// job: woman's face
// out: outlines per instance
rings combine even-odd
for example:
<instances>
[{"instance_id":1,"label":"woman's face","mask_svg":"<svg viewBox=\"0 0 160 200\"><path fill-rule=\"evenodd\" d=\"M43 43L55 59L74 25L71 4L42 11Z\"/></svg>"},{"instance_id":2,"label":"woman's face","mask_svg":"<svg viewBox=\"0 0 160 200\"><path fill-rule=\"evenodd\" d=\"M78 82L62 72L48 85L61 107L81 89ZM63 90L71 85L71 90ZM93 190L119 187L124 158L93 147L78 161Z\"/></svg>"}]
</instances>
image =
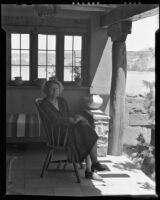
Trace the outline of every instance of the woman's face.
<instances>
[{"instance_id":1,"label":"woman's face","mask_svg":"<svg viewBox=\"0 0 160 200\"><path fill-rule=\"evenodd\" d=\"M51 98L58 97L60 94L59 85L55 83L51 83L51 84L49 88L49 92L48 96Z\"/></svg>"}]
</instances>

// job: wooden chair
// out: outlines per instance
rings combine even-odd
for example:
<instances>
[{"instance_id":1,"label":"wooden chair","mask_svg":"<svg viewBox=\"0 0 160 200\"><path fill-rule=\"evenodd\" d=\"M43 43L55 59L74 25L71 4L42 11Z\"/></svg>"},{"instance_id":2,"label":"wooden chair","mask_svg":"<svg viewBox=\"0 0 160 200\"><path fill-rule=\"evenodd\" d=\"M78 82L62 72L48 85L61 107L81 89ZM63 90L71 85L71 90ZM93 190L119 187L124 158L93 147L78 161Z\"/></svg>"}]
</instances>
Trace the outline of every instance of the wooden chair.
<instances>
[{"instance_id":1,"label":"wooden chair","mask_svg":"<svg viewBox=\"0 0 160 200\"><path fill-rule=\"evenodd\" d=\"M53 161L52 159L54 155L55 151L64 150L66 153L67 156L70 151L71 153L71 149L66 145L68 132L69 130L67 126L56 126L56 127L52 124L48 122L46 114L43 110L40 105L42 100L41 98L37 98L35 101L36 106L38 111L39 116L45 131L47 137L47 141L48 151L46 158L44 162L41 174L41 178L42 177L44 176L44 172L47 170L50 163L58 163L57 169L58 168L60 163L63 162L65 162L64 167L64 169L67 163L67 159L65 160L59 160ZM76 163L73 156L72 162L76 176L78 184L79 183L81 182L80 179ZM63 130L63 140L61 140L61 134ZM82 166L81 167L82 169Z\"/></svg>"}]
</instances>

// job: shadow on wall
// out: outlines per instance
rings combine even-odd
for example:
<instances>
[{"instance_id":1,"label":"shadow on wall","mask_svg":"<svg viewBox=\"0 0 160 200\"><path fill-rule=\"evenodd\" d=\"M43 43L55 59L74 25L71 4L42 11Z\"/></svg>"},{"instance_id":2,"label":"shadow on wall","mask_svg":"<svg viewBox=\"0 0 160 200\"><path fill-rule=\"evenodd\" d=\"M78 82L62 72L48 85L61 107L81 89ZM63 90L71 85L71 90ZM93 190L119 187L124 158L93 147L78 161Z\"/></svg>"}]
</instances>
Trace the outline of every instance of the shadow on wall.
<instances>
[{"instance_id":1,"label":"shadow on wall","mask_svg":"<svg viewBox=\"0 0 160 200\"><path fill-rule=\"evenodd\" d=\"M90 63L91 69L90 67L91 83L90 93L92 94L96 94L100 95L103 99L103 103L101 107L99 108L107 114L109 113L109 97L111 84L112 68L112 42L110 38L109 36L108 38L107 30L102 30L97 28L96 18L94 22L92 20L92 29L91 46Z\"/></svg>"},{"instance_id":2,"label":"shadow on wall","mask_svg":"<svg viewBox=\"0 0 160 200\"><path fill-rule=\"evenodd\" d=\"M108 36L107 30L105 29L100 29L99 26L99 16L98 18L95 14L91 20L91 33L90 58L90 83L93 85L97 72L98 68L105 66L106 67L109 63L110 61L109 56L110 58L109 52L111 52L112 51L110 43L110 39Z\"/></svg>"},{"instance_id":3,"label":"shadow on wall","mask_svg":"<svg viewBox=\"0 0 160 200\"><path fill-rule=\"evenodd\" d=\"M108 116L109 114L109 103L110 95L108 94L106 95L100 95L103 100L103 103L99 109L106 113Z\"/></svg>"}]
</instances>

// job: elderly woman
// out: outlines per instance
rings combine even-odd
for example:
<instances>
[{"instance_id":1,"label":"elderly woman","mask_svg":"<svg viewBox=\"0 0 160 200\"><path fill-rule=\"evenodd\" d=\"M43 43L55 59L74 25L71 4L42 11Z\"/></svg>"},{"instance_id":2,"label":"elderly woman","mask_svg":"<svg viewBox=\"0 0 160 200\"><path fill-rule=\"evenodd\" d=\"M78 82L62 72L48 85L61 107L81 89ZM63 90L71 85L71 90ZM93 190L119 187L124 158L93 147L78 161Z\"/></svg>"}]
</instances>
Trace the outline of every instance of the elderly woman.
<instances>
[{"instance_id":1,"label":"elderly woman","mask_svg":"<svg viewBox=\"0 0 160 200\"><path fill-rule=\"evenodd\" d=\"M67 145L71 147L72 151L74 152L74 156L77 162L82 162L85 158L86 160L86 164L85 177L90 179L101 180L103 179L100 176L94 172L97 171L101 171L106 170L106 166L99 163L97 159L97 149L96 142L98 138L98 137L92 126L89 124L87 120L80 115L71 115L69 111L68 105L65 99L61 97L60 96L63 90L63 86L60 81L54 80L50 80L46 82L45 83L43 87L43 92L44 92L46 96L43 100L41 104L41 108L43 109L51 123L55 125L66 125L70 127L70 133L68 136L67 141Z\"/></svg>"}]
</instances>

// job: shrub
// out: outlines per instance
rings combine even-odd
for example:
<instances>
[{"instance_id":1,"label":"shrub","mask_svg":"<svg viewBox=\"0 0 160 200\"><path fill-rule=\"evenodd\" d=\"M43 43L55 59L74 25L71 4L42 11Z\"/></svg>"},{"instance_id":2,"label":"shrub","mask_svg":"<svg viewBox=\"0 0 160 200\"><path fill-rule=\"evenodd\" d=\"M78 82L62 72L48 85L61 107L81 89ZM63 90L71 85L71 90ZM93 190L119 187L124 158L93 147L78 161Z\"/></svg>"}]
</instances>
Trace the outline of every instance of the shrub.
<instances>
[{"instance_id":1,"label":"shrub","mask_svg":"<svg viewBox=\"0 0 160 200\"><path fill-rule=\"evenodd\" d=\"M139 168L147 175L151 178L154 179L155 179L155 149L153 145L148 145L145 140L142 134L139 134L138 138L137 136L137 145L138 146L134 147L133 152L131 156L131 157L133 161L136 165Z\"/></svg>"},{"instance_id":2,"label":"shrub","mask_svg":"<svg viewBox=\"0 0 160 200\"><path fill-rule=\"evenodd\" d=\"M150 121L148 122L152 125L155 125L155 82L143 81L144 84L149 90L148 94L147 92L145 96L144 106L147 111L148 115Z\"/></svg>"}]
</instances>

